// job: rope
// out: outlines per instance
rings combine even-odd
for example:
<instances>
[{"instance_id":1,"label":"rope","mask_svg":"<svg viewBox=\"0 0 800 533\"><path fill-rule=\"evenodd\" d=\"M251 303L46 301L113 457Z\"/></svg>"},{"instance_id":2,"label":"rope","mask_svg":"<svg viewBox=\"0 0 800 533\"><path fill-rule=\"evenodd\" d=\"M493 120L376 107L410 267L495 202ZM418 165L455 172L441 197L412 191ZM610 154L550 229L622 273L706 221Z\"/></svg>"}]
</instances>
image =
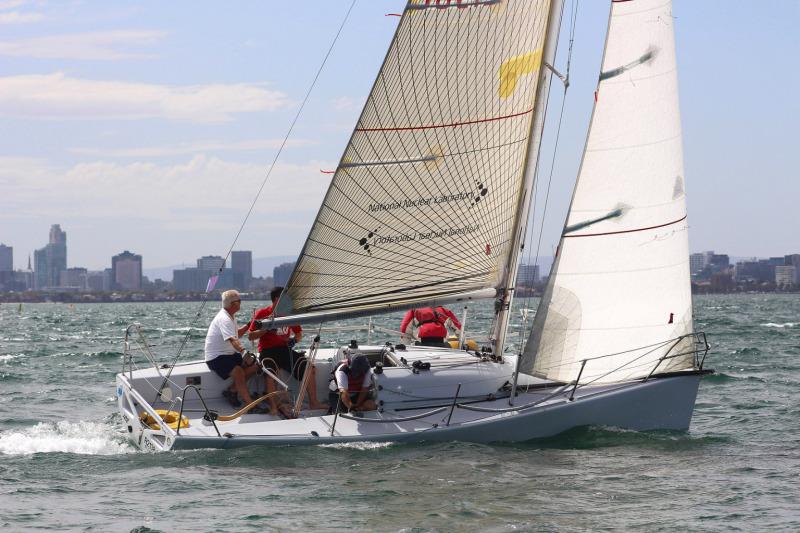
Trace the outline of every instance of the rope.
<instances>
[{"instance_id":1,"label":"rope","mask_svg":"<svg viewBox=\"0 0 800 533\"><path fill-rule=\"evenodd\" d=\"M278 160L300 116L337 41L354 7L356 0L352 0L351 4L346 13L307 91L297 112L294 117L270 166L229 248L218 274L221 273L239 238ZM182 341L178 351L170 366L164 382L161 387L162 388L171 375L172 370L180 357L187 343L191 333L191 329L200 317L213 289L213 285L204 296L197 313L190 324L190 329ZM160 388L158 395L160 397Z\"/></svg>"},{"instance_id":2,"label":"rope","mask_svg":"<svg viewBox=\"0 0 800 533\"><path fill-rule=\"evenodd\" d=\"M340 417L361 422L384 423L395 423L415 420L427 417L444 411L448 409L448 407L442 407L417 415L408 417L388 419L383 418L379 419L352 416L345 413L340 413L339 416Z\"/></svg>"}]
</instances>

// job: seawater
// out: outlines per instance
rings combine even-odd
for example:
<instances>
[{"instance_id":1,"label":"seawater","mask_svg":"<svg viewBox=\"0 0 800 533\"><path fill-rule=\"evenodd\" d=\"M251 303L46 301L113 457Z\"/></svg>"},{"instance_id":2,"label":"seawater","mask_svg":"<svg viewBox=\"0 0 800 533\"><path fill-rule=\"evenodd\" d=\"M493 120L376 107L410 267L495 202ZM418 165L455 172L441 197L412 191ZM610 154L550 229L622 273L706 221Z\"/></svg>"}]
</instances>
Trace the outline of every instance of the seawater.
<instances>
[{"instance_id":1,"label":"seawater","mask_svg":"<svg viewBox=\"0 0 800 533\"><path fill-rule=\"evenodd\" d=\"M296 530L431 531L555 531L619 529L652 531L799 530L800 522L800 297L793 295L736 295L695 297L696 329L706 331L713 346L706 363L718 372L702 381L690 432L638 432L606 428L582 428L548 439L513 445L481 445L465 443L350 445L191 451L156 454L140 452L128 444L114 402L114 375L121 369L122 335L129 322L141 322L162 360L171 361L184 335L190 335L182 360L201 358L205 329L218 305L213 301L192 326L198 303L96 304L87 305L35 304L0 306L0 526L9 531L36 529L91 531L284 531ZM492 310L488 304L471 310L468 328L487 329ZM397 329L400 317L393 314L374 323ZM323 335L330 345L350 340L347 332L339 338ZM522 306L535 307L535 302L519 301ZM248 314L256 303L245 302Z\"/></svg>"}]
</instances>

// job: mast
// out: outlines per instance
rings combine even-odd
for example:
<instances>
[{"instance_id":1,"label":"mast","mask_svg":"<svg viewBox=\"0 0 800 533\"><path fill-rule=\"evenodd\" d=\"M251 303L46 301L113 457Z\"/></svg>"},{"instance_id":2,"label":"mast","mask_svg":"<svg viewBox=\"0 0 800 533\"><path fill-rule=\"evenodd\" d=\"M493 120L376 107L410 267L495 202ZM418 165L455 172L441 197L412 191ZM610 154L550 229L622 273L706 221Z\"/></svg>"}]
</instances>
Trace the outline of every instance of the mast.
<instances>
[{"instance_id":1,"label":"mast","mask_svg":"<svg viewBox=\"0 0 800 533\"><path fill-rule=\"evenodd\" d=\"M535 105L526 154L522 199L514 221L513 240L508 252L508 256L496 303L496 314L495 328L491 336L494 341L493 352L500 355L504 348L508 324L510 316L518 269L519 259L524 243L539 155L548 101L544 98L545 86L552 76L545 64L553 64L557 48L563 4L563 0L552 0L548 17L547 31L534 101Z\"/></svg>"}]
</instances>

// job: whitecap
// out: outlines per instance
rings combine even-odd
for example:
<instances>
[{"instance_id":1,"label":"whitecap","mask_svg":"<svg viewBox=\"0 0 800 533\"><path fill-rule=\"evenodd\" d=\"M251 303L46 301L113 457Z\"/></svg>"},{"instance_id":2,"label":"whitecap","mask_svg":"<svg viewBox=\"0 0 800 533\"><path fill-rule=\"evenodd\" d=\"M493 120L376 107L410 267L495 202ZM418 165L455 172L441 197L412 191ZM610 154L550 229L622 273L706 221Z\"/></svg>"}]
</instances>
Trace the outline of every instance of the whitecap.
<instances>
[{"instance_id":1,"label":"whitecap","mask_svg":"<svg viewBox=\"0 0 800 533\"><path fill-rule=\"evenodd\" d=\"M116 434L117 430L106 424L94 422L78 421L74 422L66 421L60 421L55 423L39 423L29 428L18 431L7 431L0 434L0 454L11 455L27 455L35 453L70 453L92 455L113 455L131 453L136 452L133 447Z\"/></svg>"},{"instance_id":2,"label":"whitecap","mask_svg":"<svg viewBox=\"0 0 800 533\"><path fill-rule=\"evenodd\" d=\"M786 322L788 323L768 323L762 324L760 325L764 327L779 328L794 327L798 325L798 323Z\"/></svg>"},{"instance_id":3,"label":"whitecap","mask_svg":"<svg viewBox=\"0 0 800 533\"><path fill-rule=\"evenodd\" d=\"M17 355L0 355L0 361L9 361L14 359L18 357Z\"/></svg>"},{"instance_id":4,"label":"whitecap","mask_svg":"<svg viewBox=\"0 0 800 533\"><path fill-rule=\"evenodd\" d=\"M389 442L374 442L360 441L358 442L323 444L319 445L319 447L326 448L343 449L366 450L375 450L390 447L395 443Z\"/></svg>"}]
</instances>

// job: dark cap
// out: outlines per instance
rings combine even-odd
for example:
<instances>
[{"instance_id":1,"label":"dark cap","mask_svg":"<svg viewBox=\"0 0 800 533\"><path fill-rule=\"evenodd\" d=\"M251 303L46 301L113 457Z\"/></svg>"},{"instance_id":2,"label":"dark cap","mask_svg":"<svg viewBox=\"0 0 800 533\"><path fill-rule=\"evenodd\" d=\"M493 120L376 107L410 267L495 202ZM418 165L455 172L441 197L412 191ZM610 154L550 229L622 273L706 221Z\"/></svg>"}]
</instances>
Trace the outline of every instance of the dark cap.
<instances>
[{"instance_id":1,"label":"dark cap","mask_svg":"<svg viewBox=\"0 0 800 533\"><path fill-rule=\"evenodd\" d=\"M351 361L349 365L351 372L355 375L362 375L366 373L370 368L369 360L366 355L361 354L355 356Z\"/></svg>"}]
</instances>

